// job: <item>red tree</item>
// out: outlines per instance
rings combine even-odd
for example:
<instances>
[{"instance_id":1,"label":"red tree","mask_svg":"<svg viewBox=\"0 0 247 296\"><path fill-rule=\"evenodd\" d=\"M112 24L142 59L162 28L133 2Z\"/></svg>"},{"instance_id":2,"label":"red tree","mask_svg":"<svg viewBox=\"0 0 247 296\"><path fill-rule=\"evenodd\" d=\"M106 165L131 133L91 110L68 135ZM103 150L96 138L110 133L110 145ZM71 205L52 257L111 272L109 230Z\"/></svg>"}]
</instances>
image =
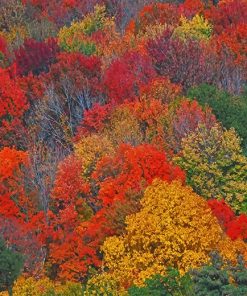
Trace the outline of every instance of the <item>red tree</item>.
<instances>
[{"instance_id":1,"label":"red tree","mask_svg":"<svg viewBox=\"0 0 247 296\"><path fill-rule=\"evenodd\" d=\"M139 95L139 91L141 86L145 84L151 79L155 76L155 72L152 66L151 60L146 56L144 56L136 52L129 52L122 57L114 61L105 72L103 80L103 84L105 88L106 93L109 97L109 101L113 103L121 103L125 100L132 100Z\"/></svg>"},{"instance_id":2,"label":"red tree","mask_svg":"<svg viewBox=\"0 0 247 296\"><path fill-rule=\"evenodd\" d=\"M127 28L127 32L137 33L141 32L143 33L145 32L147 27L158 23L162 24L175 25L179 22L179 15L178 10L176 5L165 3L154 3L156 4L145 5L139 13L135 21L134 20L130 21L130 22Z\"/></svg>"},{"instance_id":3,"label":"red tree","mask_svg":"<svg viewBox=\"0 0 247 296\"><path fill-rule=\"evenodd\" d=\"M73 156L70 156L63 161L59 166L52 196L52 200L54 212L51 218L50 222L52 229L51 234L51 242L49 246L49 261L53 267L58 266L54 276L57 276L62 279L77 280L81 281L86 274L90 265L98 266L99 262L96 250L90 243L90 242L85 235L84 226L86 206L82 198L85 191L84 183L82 179L81 172L82 168L80 160Z\"/></svg>"},{"instance_id":4,"label":"red tree","mask_svg":"<svg viewBox=\"0 0 247 296\"><path fill-rule=\"evenodd\" d=\"M239 239L246 240L247 240L247 217L244 213L239 216L235 216L235 214L230 207L226 204L224 200L219 201L217 200L209 200L208 203L213 213L217 218L228 236L233 240Z\"/></svg>"},{"instance_id":5,"label":"red tree","mask_svg":"<svg viewBox=\"0 0 247 296\"><path fill-rule=\"evenodd\" d=\"M171 38L173 33L169 30L166 30L162 36L158 39L149 41L147 47L149 53L153 61L154 66L158 74L164 76L168 76L173 83L177 83L182 85L184 89L186 89L194 85L207 82L208 83L212 83L214 74L212 71L212 67L208 64L208 53L207 48L204 48L199 42L190 40L184 42L179 39Z\"/></svg>"},{"instance_id":6,"label":"red tree","mask_svg":"<svg viewBox=\"0 0 247 296\"><path fill-rule=\"evenodd\" d=\"M151 145L143 145L135 147L126 144L122 144L114 157L104 157L97 165L96 171L94 172L93 177L99 185L100 188L98 197L102 200L103 205L108 205L117 200L123 200L127 191L131 190L138 192L142 190L153 181L154 178L159 178L170 181L176 179L181 179L184 181L185 176L183 171L178 167L174 166L168 162L164 153L159 151Z\"/></svg>"},{"instance_id":7,"label":"red tree","mask_svg":"<svg viewBox=\"0 0 247 296\"><path fill-rule=\"evenodd\" d=\"M0 70L0 146L9 146L14 145L19 146L23 146L25 141L24 139L25 131L23 123L23 119L25 112L29 109L29 105L23 91L21 89L15 80L12 80L7 72L1 69Z\"/></svg>"},{"instance_id":8,"label":"red tree","mask_svg":"<svg viewBox=\"0 0 247 296\"><path fill-rule=\"evenodd\" d=\"M187 17L187 18L191 18L195 15L197 14L201 14L203 13L205 8L205 4L200 0L185 0L184 3L180 4L179 8L178 9L180 13L180 15L183 15Z\"/></svg>"},{"instance_id":9,"label":"red tree","mask_svg":"<svg viewBox=\"0 0 247 296\"><path fill-rule=\"evenodd\" d=\"M244 0L234 0L230 1L220 1L220 3L216 6L211 6L210 9L205 12L206 19L207 17L213 25L214 31L218 34L222 33L225 29L229 28L234 27L238 24L241 24L246 23L247 15L247 2Z\"/></svg>"},{"instance_id":10,"label":"red tree","mask_svg":"<svg viewBox=\"0 0 247 296\"><path fill-rule=\"evenodd\" d=\"M19 49L15 51L15 55L16 69L18 75L26 75L30 72L38 76L42 72L47 72L51 64L55 62L57 53L59 49L56 40L51 38L44 42L40 42L33 39L26 39L23 45Z\"/></svg>"}]
</instances>

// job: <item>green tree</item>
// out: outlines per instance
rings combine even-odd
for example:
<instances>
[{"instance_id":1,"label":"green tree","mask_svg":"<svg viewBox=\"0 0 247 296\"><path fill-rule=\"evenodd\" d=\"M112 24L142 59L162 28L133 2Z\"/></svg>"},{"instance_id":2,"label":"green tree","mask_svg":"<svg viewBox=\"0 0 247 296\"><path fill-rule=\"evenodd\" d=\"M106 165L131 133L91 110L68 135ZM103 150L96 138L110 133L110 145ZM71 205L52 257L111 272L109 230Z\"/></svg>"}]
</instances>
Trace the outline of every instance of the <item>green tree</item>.
<instances>
[{"instance_id":1,"label":"green tree","mask_svg":"<svg viewBox=\"0 0 247 296\"><path fill-rule=\"evenodd\" d=\"M9 295L12 296L13 294L12 290L14 282L20 274L23 266L23 257L21 254L13 252L13 251L7 248L5 243L1 238L0 241L0 290L8 290Z\"/></svg>"},{"instance_id":2,"label":"green tree","mask_svg":"<svg viewBox=\"0 0 247 296\"><path fill-rule=\"evenodd\" d=\"M166 277L158 274L149 279L145 280L145 287L132 286L128 291L129 296L147 296L151 295L160 296L182 296L180 295L189 296L193 296L193 288L191 279L188 273L182 276L177 269L172 268L168 268Z\"/></svg>"},{"instance_id":3,"label":"green tree","mask_svg":"<svg viewBox=\"0 0 247 296\"><path fill-rule=\"evenodd\" d=\"M239 256L238 260L238 264L235 266L230 267L230 269L231 275L234 280L235 285L231 285L230 289L231 295L229 292L229 295L236 296L242 296L247 295L247 271L246 264L242 256Z\"/></svg>"},{"instance_id":4,"label":"green tree","mask_svg":"<svg viewBox=\"0 0 247 296\"><path fill-rule=\"evenodd\" d=\"M194 284L194 293L198 296L220 296L224 295L237 296L242 296L247 295L247 270L244 264L242 257L239 257L239 261L237 265L233 267L228 261L228 264L222 260L218 253L214 252L211 256L211 265L206 265L199 269L191 271L192 280Z\"/></svg>"},{"instance_id":5,"label":"green tree","mask_svg":"<svg viewBox=\"0 0 247 296\"><path fill-rule=\"evenodd\" d=\"M187 96L192 99L196 98L199 103L204 106L208 105L212 108L213 112L216 116L219 121L222 122L223 126L228 129L232 127L236 130L240 137L243 139L242 144L243 150L247 156L247 101L246 99L247 95L247 91L240 96L235 96L228 93L224 91L219 90L213 85L202 84L202 85L189 89Z\"/></svg>"}]
</instances>

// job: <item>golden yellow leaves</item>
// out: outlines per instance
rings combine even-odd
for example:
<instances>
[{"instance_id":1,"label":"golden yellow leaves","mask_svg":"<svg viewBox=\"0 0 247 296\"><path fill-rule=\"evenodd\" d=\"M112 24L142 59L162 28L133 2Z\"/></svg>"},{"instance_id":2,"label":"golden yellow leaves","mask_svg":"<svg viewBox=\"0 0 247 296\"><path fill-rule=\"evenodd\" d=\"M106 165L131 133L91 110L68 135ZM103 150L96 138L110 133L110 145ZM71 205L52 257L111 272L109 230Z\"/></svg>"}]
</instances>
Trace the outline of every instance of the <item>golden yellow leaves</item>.
<instances>
[{"instance_id":1,"label":"golden yellow leaves","mask_svg":"<svg viewBox=\"0 0 247 296\"><path fill-rule=\"evenodd\" d=\"M106 136L92 135L81 139L80 143L75 144L75 154L82 162L82 174L85 178L86 177L93 171L98 160L103 156L112 154L114 150L111 142Z\"/></svg>"},{"instance_id":2,"label":"golden yellow leaves","mask_svg":"<svg viewBox=\"0 0 247 296\"><path fill-rule=\"evenodd\" d=\"M178 181L174 181L170 184L159 180L155 180L152 185L147 188L141 201L142 209L138 213L128 216L126 220L126 234L119 237L111 237L106 240L102 248L105 256L104 258L105 264L114 278L123 285L129 284L133 284L141 285L145 279L157 273L165 273L165 267L172 266L184 272L191 268L198 267L201 263L209 261L209 253L213 250L218 249L219 243L224 241L224 235L216 219L213 215L206 202L189 187L185 187ZM234 252L229 251L233 257Z\"/></svg>"},{"instance_id":3,"label":"golden yellow leaves","mask_svg":"<svg viewBox=\"0 0 247 296\"><path fill-rule=\"evenodd\" d=\"M191 19L193 20L189 20L185 17L181 16L180 21L181 25L176 28L173 35L177 36L183 40L185 40L189 38L191 39L198 40L206 40L210 39L213 28L211 24L209 23L207 19L204 19L204 17L197 14Z\"/></svg>"}]
</instances>

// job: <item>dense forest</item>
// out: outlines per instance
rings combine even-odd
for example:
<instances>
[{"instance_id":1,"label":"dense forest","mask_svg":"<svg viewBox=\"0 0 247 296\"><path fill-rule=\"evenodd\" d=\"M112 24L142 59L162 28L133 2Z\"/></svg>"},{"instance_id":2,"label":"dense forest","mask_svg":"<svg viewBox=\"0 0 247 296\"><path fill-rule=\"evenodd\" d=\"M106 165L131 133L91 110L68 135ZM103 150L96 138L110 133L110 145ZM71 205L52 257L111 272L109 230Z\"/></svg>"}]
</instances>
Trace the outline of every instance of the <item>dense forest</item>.
<instances>
[{"instance_id":1,"label":"dense forest","mask_svg":"<svg viewBox=\"0 0 247 296\"><path fill-rule=\"evenodd\" d=\"M0 295L21 296L150 296L247 296L247 0L189 0L181 1L127 0L0 0Z\"/></svg>"}]
</instances>

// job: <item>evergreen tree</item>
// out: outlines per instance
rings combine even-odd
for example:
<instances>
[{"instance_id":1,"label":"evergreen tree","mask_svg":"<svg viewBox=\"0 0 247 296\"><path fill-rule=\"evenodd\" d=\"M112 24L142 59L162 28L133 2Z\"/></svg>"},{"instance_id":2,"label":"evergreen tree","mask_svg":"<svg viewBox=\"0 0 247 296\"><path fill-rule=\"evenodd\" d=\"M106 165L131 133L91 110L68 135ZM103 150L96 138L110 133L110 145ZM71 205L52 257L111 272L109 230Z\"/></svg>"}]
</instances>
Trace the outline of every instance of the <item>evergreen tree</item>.
<instances>
[{"instance_id":1,"label":"evergreen tree","mask_svg":"<svg viewBox=\"0 0 247 296\"><path fill-rule=\"evenodd\" d=\"M23 257L21 254L13 252L13 251L7 248L5 243L1 238L0 241L0 290L8 290L9 296L13 296L12 289L14 282L17 278L21 272L21 270L23 266Z\"/></svg>"},{"instance_id":2,"label":"evergreen tree","mask_svg":"<svg viewBox=\"0 0 247 296\"><path fill-rule=\"evenodd\" d=\"M197 296L243 296L247 295L247 270L243 258L239 256L239 260L238 265L234 266L229 263L223 262L219 255L217 252L213 253L211 258L212 264L204 266L202 268L192 271L191 274L194 285L194 291Z\"/></svg>"}]
</instances>

